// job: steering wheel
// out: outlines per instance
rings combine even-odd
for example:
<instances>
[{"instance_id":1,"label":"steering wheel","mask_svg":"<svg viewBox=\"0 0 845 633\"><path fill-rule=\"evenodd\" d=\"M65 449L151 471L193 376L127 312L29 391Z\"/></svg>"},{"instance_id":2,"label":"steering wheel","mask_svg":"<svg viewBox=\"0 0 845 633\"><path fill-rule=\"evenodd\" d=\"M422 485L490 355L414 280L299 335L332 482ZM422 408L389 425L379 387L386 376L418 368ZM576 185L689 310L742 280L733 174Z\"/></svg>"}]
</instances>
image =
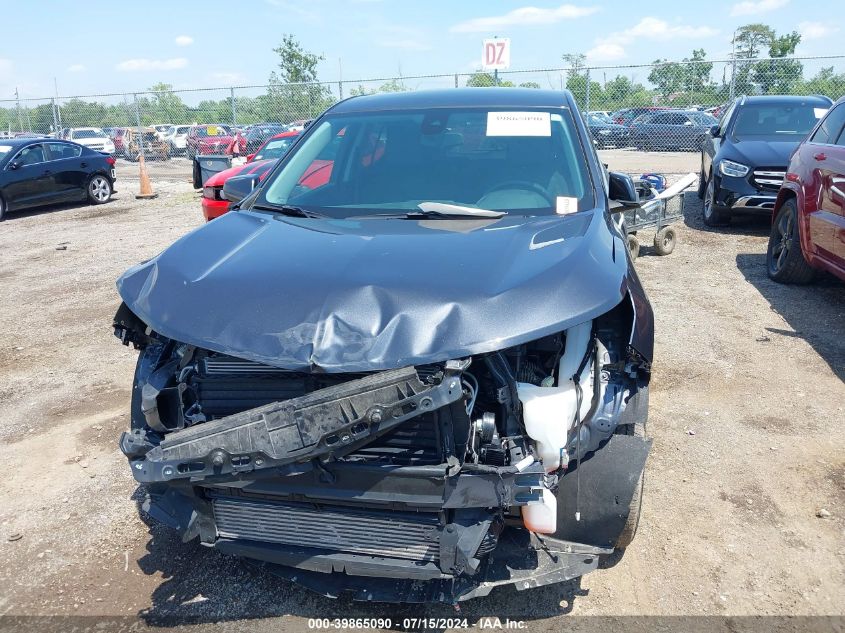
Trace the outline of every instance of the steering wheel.
<instances>
[{"instance_id":1,"label":"steering wheel","mask_svg":"<svg viewBox=\"0 0 845 633\"><path fill-rule=\"evenodd\" d=\"M482 199L494 192L502 190L512 189L527 190L539 194L551 207L555 206L554 202L546 189L536 183L522 180L512 180L500 183L492 187L483 194Z\"/></svg>"}]
</instances>

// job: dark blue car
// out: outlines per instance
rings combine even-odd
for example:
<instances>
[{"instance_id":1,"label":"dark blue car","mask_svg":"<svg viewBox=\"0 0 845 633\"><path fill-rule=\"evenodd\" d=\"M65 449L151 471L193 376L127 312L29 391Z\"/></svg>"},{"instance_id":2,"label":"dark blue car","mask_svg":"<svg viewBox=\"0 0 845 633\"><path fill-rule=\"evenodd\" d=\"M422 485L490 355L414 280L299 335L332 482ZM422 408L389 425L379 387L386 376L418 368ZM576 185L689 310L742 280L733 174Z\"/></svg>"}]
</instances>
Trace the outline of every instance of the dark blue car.
<instances>
[{"instance_id":1,"label":"dark blue car","mask_svg":"<svg viewBox=\"0 0 845 633\"><path fill-rule=\"evenodd\" d=\"M73 142L48 138L0 139L0 220L4 219L9 212L62 203L87 201L93 204L102 204L109 201L112 195L115 178L114 159L109 156Z\"/></svg>"}]
</instances>

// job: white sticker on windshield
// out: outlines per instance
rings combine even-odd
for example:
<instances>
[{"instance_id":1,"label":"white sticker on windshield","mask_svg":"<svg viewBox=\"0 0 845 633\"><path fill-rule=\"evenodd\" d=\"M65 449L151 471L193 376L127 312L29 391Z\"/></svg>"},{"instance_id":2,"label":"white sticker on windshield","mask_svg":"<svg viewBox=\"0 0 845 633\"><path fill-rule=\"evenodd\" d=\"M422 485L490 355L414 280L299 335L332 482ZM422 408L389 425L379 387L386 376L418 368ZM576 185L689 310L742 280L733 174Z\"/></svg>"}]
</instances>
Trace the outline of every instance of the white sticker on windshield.
<instances>
[{"instance_id":1,"label":"white sticker on windshield","mask_svg":"<svg viewBox=\"0 0 845 633\"><path fill-rule=\"evenodd\" d=\"M828 108L813 108L814 112L815 118L819 119L823 117L828 111Z\"/></svg>"},{"instance_id":2,"label":"white sticker on windshield","mask_svg":"<svg viewBox=\"0 0 845 633\"><path fill-rule=\"evenodd\" d=\"M556 199L556 214L564 215L577 212L578 208L578 199L574 197L570 197L558 196Z\"/></svg>"},{"instance_id":3,"label":"white sticker on windshield","mask_svg":"<svg viewBox=\"0 0 845 633\"><path fill-rule=\"evenodd\" d=\"M550 113L546 112L489 112L487 120L487 136L504 136L508 137L519 136L551 136L551 130Z\"/></svg>"}]
</instances>

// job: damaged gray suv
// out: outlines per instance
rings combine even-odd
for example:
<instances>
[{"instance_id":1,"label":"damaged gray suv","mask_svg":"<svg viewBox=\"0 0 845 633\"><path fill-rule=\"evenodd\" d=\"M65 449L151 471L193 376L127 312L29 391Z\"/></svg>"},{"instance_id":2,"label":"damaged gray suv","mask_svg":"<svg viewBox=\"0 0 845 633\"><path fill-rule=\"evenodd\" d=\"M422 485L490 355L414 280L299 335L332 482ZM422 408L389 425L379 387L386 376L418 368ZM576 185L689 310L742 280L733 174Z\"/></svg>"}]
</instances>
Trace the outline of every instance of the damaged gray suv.
<instances>
[{"instance_id":1,"label":"damaged gray suv","mask_svg":"<svg viewBox=\"0 0 845 633\"><path fill-rule=\"evenodd\" d=\"M183 534L224 552L265 562L275 572L322 594L365 600L457 602L511 583L521 589L572 579L596 568L601 558L630 543L636 529L649 440L645 436L654 316L630 260L616 211L637 206L632 180L603 168L569 92L493 88L373 95L343 100L315 120L263 182L249 176L230 179L224 191L234 210L181 238L160 255L127 271L117 283L123 303L114 318L116 336L140 350L134 382L130 427L119 443L146 495L143 510Z\"/></svg>"}]
</instances>

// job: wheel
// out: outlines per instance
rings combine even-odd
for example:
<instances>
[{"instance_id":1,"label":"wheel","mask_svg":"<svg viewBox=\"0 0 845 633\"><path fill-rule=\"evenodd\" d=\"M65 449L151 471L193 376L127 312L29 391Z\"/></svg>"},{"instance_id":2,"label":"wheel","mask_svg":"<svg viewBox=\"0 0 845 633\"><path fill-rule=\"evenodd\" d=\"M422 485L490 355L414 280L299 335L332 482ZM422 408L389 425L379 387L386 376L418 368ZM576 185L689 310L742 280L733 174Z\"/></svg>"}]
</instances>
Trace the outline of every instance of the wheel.
<instances>
[{"instance_id":1,"label":"wheel","mask_svg":"<svg viewBox=\"0 0 845 633\"><path fill-rule=\"evenodd\" d=\"M699 182L698 186L697 193L698 198L703 200L706 188L706 178L704 174L703 167L699 175Z\"/></svg>"},{"instance_id":2,"label":"wheel","mask_svg":"<svg viewBox=\"0 0 845 633\"><path fill-rule=\"evenodd\" d=\"M674 229L668 226L662 228L655 234L654 241L654 247L657 254L663 256L672 253L676 244L676 233Z\"/></svg>"},{"instance_id":3,"label":"wheel","mask_svg":"<svg viewBox=\"0 0 845 633\"><path fill-rule=\"evenodd\" d=\"M5 219L6 215L6 206L4 201L2 197L0 197L0 222L1 222Z\"/></svg>"},{"instance_id":4,"label":"wheel","mask_svg":"<svg viewBox=\"0 0 845 633\"><path fill-rule=\"evenodd\" d=\"M723 226L729 223L729 218L715 203L715 188L714 179L711 175L707 182L703 200L703 220L705 225L711 227Z\"/></svg>"},{"instance_id":5,"label":"wheel","mask_svg":"<svg viewBox=\"0 0 845 633\"><path fill-rule=\"evenodd\" d=\"M627 244L632 260L634 260L638 257L640 248L640 244L636 236L630 233L627 237Z\"/></svg>"},{"instance_id":6,"label":"wheel","mask_svg":"<svg viewBox=\"0 0 845 633\"><path fill-rule=\"evenodd\" d=\"M797 205L795 199L789 199L782 206L773 223L767 250L767 269L769 277L776 282L790 284L805 284L811 282L815 275L815 271L806 261L801 249Z\"/></svg>"},{"instance_id":7,"label":"wheel","mask_svg":"<svg viewBox=\"0 0 845 633\"><path fill-rule=\"evenodd\" d=\"M643 493L644 489L644 481L645 469L643 469L635 486L629 508L629 513L623 528L616 541L615 548L620 549L625 549L633 540L636 534L641 514ZM646 437L646 422L632 424L617 428L617 433L637 437Z\"/></svg>"},{"instance_id":8,"label":"wheel","mask_svg":"<svg viewBox=\"0 0 845 633\"><path fill-rule=\"evenodd\" d=\"M100 174L96 174L88 181L87 192L87 198L91 204L102 204L110 200L112 193L112 185L108 178Z\"/></svg>"}]
</instances>

